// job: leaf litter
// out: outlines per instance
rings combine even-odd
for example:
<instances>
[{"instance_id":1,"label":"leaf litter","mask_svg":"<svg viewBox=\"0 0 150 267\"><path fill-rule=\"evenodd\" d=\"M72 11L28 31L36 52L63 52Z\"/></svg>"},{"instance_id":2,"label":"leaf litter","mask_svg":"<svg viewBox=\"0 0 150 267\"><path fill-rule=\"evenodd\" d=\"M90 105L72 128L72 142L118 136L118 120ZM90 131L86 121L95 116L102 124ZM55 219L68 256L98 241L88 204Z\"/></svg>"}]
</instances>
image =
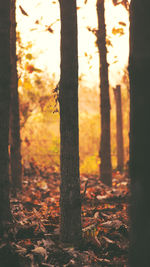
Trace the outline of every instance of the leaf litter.
<instances>
[{"instance_id":1,"label":"leaf litter","mask_svg":"<svg viewBox=\"0 0 150 267\"><path fill-rule=\"evenodd\" d=\"M62 266L66 267L77 266L127 266L128 260L129 234L128 210L129 196L129 179L122 174L117 172L113 174L113 186L111 188L101 183L98 177L95 176L81 177L82 218L82 224L83 242L77 247L66 247L59 241L59 223L60 219L59 200L60 194L59 190L60 180L59 174L53 173L45 175L33 174L24 177L22 192L18 192L17 197L11 196L11 206L13 221L8 227L7 232L4 237L0 239L0 266L11 267L11 266L20 267L38 267Z\"/></svg>"}]
</instances>

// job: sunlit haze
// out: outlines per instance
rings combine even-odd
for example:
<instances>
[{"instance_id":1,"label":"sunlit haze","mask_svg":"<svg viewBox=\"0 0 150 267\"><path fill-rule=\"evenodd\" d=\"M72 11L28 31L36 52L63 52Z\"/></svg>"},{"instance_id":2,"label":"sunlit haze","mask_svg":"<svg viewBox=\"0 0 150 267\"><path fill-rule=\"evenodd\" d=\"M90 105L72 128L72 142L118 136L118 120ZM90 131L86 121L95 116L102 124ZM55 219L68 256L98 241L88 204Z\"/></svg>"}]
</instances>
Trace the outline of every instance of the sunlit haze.
<instances>
[{"instance_id":1,"label":"sunlit haze","mask_svg":"<svg viewBox=\"0 0 150 267\"><path fill-rule=\"evenodd\" d=\"M44 0L45 1L25 0L17 0L17 29L21 34L22 43L25 45L29 42L33 42L32 51L35 58L35 66L52 74L55 73L56 79L59 80L60 66L60 32L59 9L58 1ZM128 60L129 40L129 29L128 13L122 5L114 7L111 0L107 0L106 3L105 15L107 28L107 35L112 44L113 45L108 47L108 52L109 74L110 84L113 86L120 82L123 74L123 70L127 64ZM79 54L79 75L82 75L84 83L90 86L98 85L99 81L99 57L97 48L95 44L96 38L93 33L88 31L87 27L97 28L96 0L89 0L85 5L83 0L77 0L78 12L78 32ZM120 34L112 35L112 28L124 28L124 35L118 35ZM28 16L22 15L19 5L27 12ZM46 26L51 26L51 29L55 32L51 33L46 30ZM121 26L118 22L124 22L127 26ZM39 24L34 23L38 20Z\"/></svg>"}]
</instances>

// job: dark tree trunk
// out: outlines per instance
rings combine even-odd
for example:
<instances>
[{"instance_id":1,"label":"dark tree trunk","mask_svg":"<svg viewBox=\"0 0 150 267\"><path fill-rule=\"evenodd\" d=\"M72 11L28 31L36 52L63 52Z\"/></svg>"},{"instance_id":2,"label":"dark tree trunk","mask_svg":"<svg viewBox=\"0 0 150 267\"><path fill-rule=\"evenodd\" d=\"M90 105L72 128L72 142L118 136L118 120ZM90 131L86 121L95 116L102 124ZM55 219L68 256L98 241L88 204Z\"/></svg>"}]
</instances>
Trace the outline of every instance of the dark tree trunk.
<instances>
[{"instance_id":1,"label":"dark tree trunk","mask_svg":"<svg viewBox=\"0 0 150 267\"><path fill-rule=\"evenodd\" d=\"M99 52L100 64L100 96L101 110L100 108L101 114L101 133L100 154L100 158L101 162L100 167L100 173L101 181L106 184L110 186L112 185L112 175L111 156L110 135L110 106L109 91L108 70L107 56L106 43L106 36L104 8L104 0L97 0L97 8L98 24L97 43Z\"/></svg>"},{"instance_id":2,"label":"dark tree trunk","mask_svg":"<svg viewBox=\"0 0 150 267\"><path fill-rule=\"evenodd\" d=\"M10 145L10 162L11 176L12 184L15 190L18 188L21 188L22 182L22 171L21 160L21 156L20 129L20 123L19 110L18 89L18 79L17 72L16 51L16 18L15 14L16 6L16 0L11 0L11 5L10 16L11 20L10 37L10 49L11 71L11 93L10 114L10 132L9 136L10 140L9 139Z\"/></svg>"},{"instance_id":3,"label":"dark tree trunk","mask_svg":"<svg viewBox=\"0 0 150 267\"><path fill-rule=\"evenodd\" d=\"M114 92L115 99L116 103L116 132L117 150L117 167L118 171L122 172L123 171L124 163L124 154L123 137L123 129L122 112L122 108L121 93L121 89L120 85L117 85L116 88L113 88Z\"/></svg>"},{"instance_id":4,"label":"dark tree trunk","mask_svg":"<svg viewBox=\"0 0 150 267\"><path fill-rule=\"evenodd\" d=\"M60 230L61 240L66 243L70 243L74 244L78 243L81 239L81 207L80 190L79 167L79 153L78 108L78 62L77 39L77 23L76 0L59 0L60 4L61 22L61 67L60 90L59 94L60 108L60 122L61 144L61 176L60 199L61 219L61 223Z\"/></svg>"},{"instance_id":5,"label":"dark tree trunk","mask_svg":"<svg viewBox=\"0 0 150 267\"><path fill-rule=\"evenodd\" d=\"M131 201L131 237L130 260L130 266L135 267L139 267L143 266L146 267L150 266L150 157L149 159L150 151L150 97L149 99L150 91L150 32L150 1L146 0L132 0L130 6L130 50L129 65L131 106L130 107L130 165L131 187L132 198Z\"/></svg>"},{"instance_id":6,"label":"dark tree trunk","mask_svg":"<svg viewBox=\"0 0 150 267\"><path fill-rule=\"evenodd\" d=\"M1 230L10 217L9 192L9 163L8 146L9 124L9 116L10 94L10 46L9 42L10 32L10 0L4 0L6 1L1 1L0 6L0 230Z\"/></svg>"}]
</instances>

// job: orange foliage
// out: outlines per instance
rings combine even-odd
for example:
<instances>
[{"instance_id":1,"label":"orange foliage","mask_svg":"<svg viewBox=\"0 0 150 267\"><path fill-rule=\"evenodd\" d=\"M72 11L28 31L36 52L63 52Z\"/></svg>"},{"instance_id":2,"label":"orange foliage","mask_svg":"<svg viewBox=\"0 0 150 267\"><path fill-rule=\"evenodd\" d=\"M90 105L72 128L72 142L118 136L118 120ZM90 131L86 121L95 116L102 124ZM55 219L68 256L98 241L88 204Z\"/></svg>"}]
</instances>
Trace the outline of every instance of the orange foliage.
<instances>
[{"instance_id":1,"label":"orange foliage","mask_svg":"<svg viewBox=\"0 0 150 267\"><path fill-rule=\"evenodd\" d=\"M59 137L59 110L58 99L59 90L54 74L50 79L49 75L34 67L34 57L30 52L31 45L29 42L26 52L22 51L20 52L22 60L26 62L23 66L23 62L19 62L18 70L21 74L18 83L19 88L20 110L21 133L22 147L22 161L25 169L32 169L33 172L59 172L59 164L60 150L59 146L60 142ZM101 131L100 133L99 94L99 88L86 88L81 78L79 81L79 134L80 140L79 144L80 152L80 174L98 175L100 162L99 153L100 139ZM125 164L128 160L129 148L129 89L128 74L125 70L121 83L121 84L123 119L123 132L125 156L124 154ZM116 139L116 110L114 97L112 88L110 86L111 112L111 147L112 165L115 170L117 162ZM115 34L119 33L117 28ZM25 64L25 69L22 68Z\"/></svg>"},{"instance_id":2,"label":"orange foliage","mask_svg":"<svg viewBox=\"0 0 150 267\"><path fill-rule=\"evenodd\" d=\"M51 82L51 95L45 86L42 79L36 76L35 77L36 81L31 83L29 79L25 78L21 85L23 91L20 92L20 105L21 123L22 155L25 168L30 167L37 171L59 172L59 113L54 111L57 109L55 101L58 99L53 96L54 81ZM99 93L93 89L93 91L86 88L81 87L80 92L79 103L80 111L79 115L80 121L79 127L80 133L80 170L81 174L99 174L99 167L100 163L99 154L100 132L99 100ZM125 86L122 86L121 93L122 91L123 127L124 142L125 154L124 156L125 160L125 164L128 160L129 146L128 132L129 134L129 98L128 91ZM116 168L117 161L116 158L117 154L116 147L116 113L113 91L110 87L111 105L111 142L112 160L113 168Z\"/></svg>"},{"instance_id":3,"label":"orange foliage","mask_svg":"<svg viewBox=\"0 0 150 267\"><path fill-rule=\"evenodd\" d=\"M31 73L34 71L34 66L32 65L28 65L28 63L25 67L28 72Z\"/></svg>"}]
</instances>

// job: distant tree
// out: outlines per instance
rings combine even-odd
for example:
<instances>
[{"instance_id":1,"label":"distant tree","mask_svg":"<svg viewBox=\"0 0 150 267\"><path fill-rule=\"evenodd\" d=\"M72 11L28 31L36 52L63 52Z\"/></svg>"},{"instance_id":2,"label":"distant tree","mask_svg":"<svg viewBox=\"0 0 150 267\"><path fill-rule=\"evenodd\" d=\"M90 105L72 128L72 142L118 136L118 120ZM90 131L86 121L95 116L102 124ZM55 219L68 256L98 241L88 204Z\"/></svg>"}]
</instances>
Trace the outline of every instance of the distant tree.
<instances>
[{"instance_id":1,"label":"distant tree","mask_svg":"<svg viewBox=\"0 0 150 267\"><path fill-rule=\"evenodd\" d=\"M14 189L21 188L22 182L22 174L21 157L21 153L20 148L21 150L20 133L20 122L19 109L18 88L17 64L16 49L16 18L15 14L16 8L16 0L11 0L10 18L11 22L10 33L10 49L11 71L11 86L10 84L11 92L10 113L10 130L9 134L10 152L10 159L11 179Z\"/></svg>"},{"instance_id":2,"label":"distant tree","mask_svg":"<svg viewBox=\"0 0 150 267\"><path fill-rule=\"evenodd\" d=\"M123 171L124 163L124 154L123 137L123 128L122 113L122 109L121 92L121 86L119 85L117 85L116 88L113 88L115 98L116 106L116 133L117 151L117 167L118 171L122 172Z\"/></svg>"},{"instance_id":3,"label":"distant tree","mask_svg":"<svg viewBox=\"0 0 150 267\"><path fill-rule=\"evenodd\" d=\"M110 186L112 185L112 173L111 156L110 135L110 106L109 89L108 68L107 58L106 39L105 19L104 0L97 0L97 10L98 22L97 43L99 52L100 66L100 91L101 123L101 133L100 154L100 161L101 159L100 168L100 173L101 181L106 184Z\"/></svg>"},{"instance_id":4,"label":"distant tree","mask_svg":"<svg viewBox=\"0 0 150 267\"><path fill-rule=\"evenodd\" d=\"M61 221L60 230L60 237L63 242L68 243L77 244L81 239L81 207L80 190L79 167L79 148L78 113L78 59L77 36L77 21L76 0L59 0L60 5L61 23L61 75L59 88L60 116L60 123L61 145L60 159L61 161L61 175L60 198Z\"/></svg>"},{"instance_id":5,"label":"distant tree","mask_svg":"<svg viewBox=\"0 0 150 267\"><path fill-rule=\"evenodd\" d=\"M10 45L9 41L10 35L10 0L4 0L6 1L1 1L0 6L0 231L2 231L4 226L10 218L9 190L9 162L8 147L9 125L9 116L10 94Z\"/></svg>"},{"instance_id":6,"label":"distant tree","mask_svg":"<svg viewBox=\"0 0 150 267\"><path fill-rule=\"evenodd\" d=\"M150 1L146 0L132 0L130 6L130 46L129 65L130 87L130 95L131 99L130 112L130 165L131 187L131 229L130 252L130 260L129 265L133 267L139 267L143 266L148 267L150 264L150 192L149 194L150 186L150 157L149 159L150 151L150 105L149 101L150 87L150 81L149 77L150 73L150 16L149 12L150 8Z\"/></svg>"}]
</instances>

